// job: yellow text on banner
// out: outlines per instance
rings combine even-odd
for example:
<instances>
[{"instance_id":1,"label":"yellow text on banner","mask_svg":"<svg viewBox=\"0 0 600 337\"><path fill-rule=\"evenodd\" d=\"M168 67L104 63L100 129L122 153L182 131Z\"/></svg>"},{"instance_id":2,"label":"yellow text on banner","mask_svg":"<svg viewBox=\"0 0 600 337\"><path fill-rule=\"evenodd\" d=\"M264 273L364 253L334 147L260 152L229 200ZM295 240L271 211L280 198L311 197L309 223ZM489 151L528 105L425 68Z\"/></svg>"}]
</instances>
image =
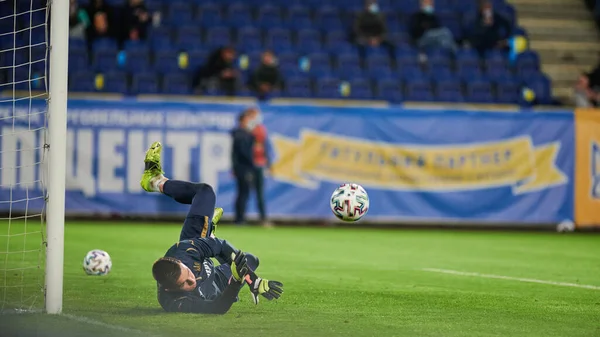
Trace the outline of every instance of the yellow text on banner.
<instances>
[{"instance_id":1,"label":"yellow text on banner","mask_svg":"<svg viewBox=\"0 0 600 337\"><path fill-rule=\"evenodd\" d=\"M499 141L451 145L417 146L375 142L306 130L301 133L300 140L295 142L278 136L273 140L279 157L277 166L291 170L293 177L282 173L281 178L289 182L296 181L300 185L306 184L306 180L347 181L360 183L366 186L396 190L448 191L473 190L511 185L514 194L525 193L565 183L568 178L555 166L555 158L560 146L557 142L534 147L528 135ZM277 179L279 174L275 173Z\"/></svg>"}]
</instances>

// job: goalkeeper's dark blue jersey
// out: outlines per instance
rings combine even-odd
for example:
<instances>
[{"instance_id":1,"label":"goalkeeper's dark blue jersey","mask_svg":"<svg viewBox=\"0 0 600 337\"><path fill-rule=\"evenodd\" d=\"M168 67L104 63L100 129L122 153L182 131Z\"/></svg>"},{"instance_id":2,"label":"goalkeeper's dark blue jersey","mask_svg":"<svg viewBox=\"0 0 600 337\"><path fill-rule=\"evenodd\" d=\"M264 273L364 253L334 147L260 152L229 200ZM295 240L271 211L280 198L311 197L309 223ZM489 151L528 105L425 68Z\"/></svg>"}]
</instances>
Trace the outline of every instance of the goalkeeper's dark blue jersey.
<instances>
[{"instance_id":1,"label":"goalkeeper's dark blue jersey","mask_svg":"<svg viewBox=\"0 0 600 337\"><path fill-rule=\"evenodd\" d=\"M159 302L164 309L168 311L199 312L212 312L214 302L225 289L227 287L229 275L225 275L222 271L216 269L211 258L216 258L221 262L230 262L231 258L231 254L236 250L224 240L213 238L194 238L196 239L184 240L179 242L174 245L166 252L165 257L170 257L178 259L189 268L193 272L197 282L196 290L189 292L179 292L167 291L158 284L158 298Z\"/></svg>"}]
</instances>

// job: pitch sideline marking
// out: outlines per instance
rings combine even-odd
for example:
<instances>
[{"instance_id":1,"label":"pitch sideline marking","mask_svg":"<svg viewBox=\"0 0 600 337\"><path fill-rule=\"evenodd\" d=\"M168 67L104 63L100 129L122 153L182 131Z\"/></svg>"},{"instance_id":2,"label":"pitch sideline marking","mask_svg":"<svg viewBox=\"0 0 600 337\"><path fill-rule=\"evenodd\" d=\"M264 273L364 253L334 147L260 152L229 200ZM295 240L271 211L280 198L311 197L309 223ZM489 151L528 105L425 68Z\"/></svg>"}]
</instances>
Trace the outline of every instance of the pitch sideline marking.
<instances>
[{"instance_id":1,"label":"pitch sideline marking","mask_svg":"<svg viewBox=\"0 0 600 337\"><path fill-rule=\"evenodd\" d=\"M439 273L462 276L469 276L482 278L497 279L516 281L521 282L542 284L558 286L580 288L595 290L600 290L600 286L581 284L551 281L535 279L506 276L501 275L485 274L473 272L465 272L453 270L430 268L423 268L422 271Z\"/></svg>"},{"instance_id":2,"label":"pitch sideline marking","mask_svg":"<svg viewBox=\"0 0 600 337\"><path fill-rule=\"evenodd\" d=\"M157 337L159 336L150 333L135 329L125 327L114 324L105 323L103 322L86 317L67 314L62 313L56 316L63 317L75 321L82 323L94 325L118 331L141 334L151 337ZM27 314L44 313L40 310L16 310L13 312L0 313L1 314Z\"/></svg>"},{"instance_id":3,"label":"pitch sideline marking","mask_svg":"<svg viewBox=\"0 0 600 337\"><path fill-rule=\"evenodd\" d=\"M148 336L152 336L156 337L156 335L151 334L144 332L140 330L134 329L129 328L113 324L106 323L86 317L82 316L77 316L69 314L61 314L58 316L63 317L71 320L79 322L98 326L118 331L141 334Z\"/></svg>"}]
</instances>

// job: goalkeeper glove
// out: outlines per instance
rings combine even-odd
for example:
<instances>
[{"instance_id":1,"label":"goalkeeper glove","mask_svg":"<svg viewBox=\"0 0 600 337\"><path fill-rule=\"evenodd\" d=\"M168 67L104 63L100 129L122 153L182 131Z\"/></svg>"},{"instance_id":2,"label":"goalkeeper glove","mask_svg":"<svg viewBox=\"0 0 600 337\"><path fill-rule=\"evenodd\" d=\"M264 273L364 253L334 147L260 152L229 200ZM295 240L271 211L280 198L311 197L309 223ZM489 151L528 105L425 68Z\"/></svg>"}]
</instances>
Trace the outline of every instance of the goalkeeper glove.
<instances>
[{"instance_id":1,"label":"goalkeeper glove","mask_svg":"<svg viewBox=\"0 0 600 337\"><path fill-rule=\"evenodd\" d=\"M246 254L241 251L236 252L238 253L232 253L231 256L232 261L231 264L231 270L233 278L238 282L242 282L246 276L249 271L249 269L247 265L247 261Z\"/></svg>"},{"instance_id":2,"label":"goalkeeper glove","mask_svg":"<svg viewBox=\"0 0 600 337\"><path fill-rule=\"evenodd\" d=\"M278 281L271 281L258 277L253 271L249 271L246 276L245 279L249 286L255 304L258 304L259 300L259 295L261 295L268 300L279 299L283 291L283 284Z\"/></svg>"}]
</instances>

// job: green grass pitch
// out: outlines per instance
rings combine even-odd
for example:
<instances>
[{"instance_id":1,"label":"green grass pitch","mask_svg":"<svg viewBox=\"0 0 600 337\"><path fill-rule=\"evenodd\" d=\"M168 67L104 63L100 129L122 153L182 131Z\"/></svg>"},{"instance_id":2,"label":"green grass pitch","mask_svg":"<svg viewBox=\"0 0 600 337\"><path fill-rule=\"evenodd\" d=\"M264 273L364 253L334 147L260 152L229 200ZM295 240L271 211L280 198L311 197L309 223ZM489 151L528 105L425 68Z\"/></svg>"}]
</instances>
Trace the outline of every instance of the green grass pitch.
<instances>
[{"instance_id":1,"label":"green grass pitch","mask_svg":"<svg viewBox=\"0 0 600 337\"><path fill-rule=\"evenodd\" d=\"M499 279L426 272L424 267L589 285L600 287L600 235L512 232L338 229L332 228L265 228L221 226L217 235L232 242L237 248L254 253L262 259L259 274L264 277L280 280L285 284L285 293L277 303L264 301L255 307L246 288L240 295L241 299L226 315L220 316L163 313L156 300L156 287L150 272L153 261L178 239L179 227L174 224L104 223L70 222L66 226L64 297L64 312L80 319L89 319L116 327L99 326L65 317L38 315L0 315L0 336L27 336L42 332L64 336L135 336L136 332L122 329L135 329L145 336L318 336L569 336L600 336L600 290ZM34 291L40 270L16 270L0 276L0 300L27 298L27 292ZM36 262L37 254L5 254L6 250L17 251L39 244L39 234L30 234L24 242L22 236L0 237L0 270ZM96 248L110 252L114 268L108 277L89 277L82 271L81 262L86 252ZM11 226L12 235L23 231L23 226L15 222ZM0 234L6 233L7 223L2 222ZM25 283L26 289L6 287Z\"/></svg>"}]
</instances>

